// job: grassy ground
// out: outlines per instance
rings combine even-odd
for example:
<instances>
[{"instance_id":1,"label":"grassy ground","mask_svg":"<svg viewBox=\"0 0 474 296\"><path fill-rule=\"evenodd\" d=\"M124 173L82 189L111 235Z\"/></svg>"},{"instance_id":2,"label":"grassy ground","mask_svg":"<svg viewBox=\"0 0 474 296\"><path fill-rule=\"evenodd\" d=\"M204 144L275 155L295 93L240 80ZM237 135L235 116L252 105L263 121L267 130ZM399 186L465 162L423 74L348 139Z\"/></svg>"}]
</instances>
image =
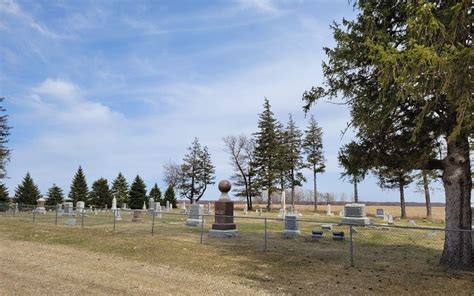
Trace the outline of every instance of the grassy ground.
<instances>
[{"instance_id":1,"label":"grassy ground","mask_svg":"<svg viewBox=\"0 0 474 296\"><path fill-rule=\"evenodd\" d=\"M349 241L337 242L330 239L330 233L325 233L326 237L318 242L307 242L306 238L310 231L321 226L314 222L301 222L302 235L294 239L281 238L282 221L267 221L268 238L266 252L263 236L265 225L262 219L235 218L242 236L234 239L211 239L203 235L203 244L199 244L202 230L198 227L185 227L185 217L177 215L167 215L155 220L154 236L151 236L152 217L146 215L141 223L130 223L131 217L124 213L122 221L117 221L114 233L111 214L102 214L85 217L85 229L81 228L80 218L75 226L67 226L65 217L58 218L58 226L54 226L55 216L51 213L35 217L36 224L32 224L31 214L24 214L19 217L0 217L0 294L43 294L47 288L54 294L67 294L72 291L78 294L133 294L260 294L446 294L468 295L474 290L473 273L447 271L437 265L443 242L442 232L372 228L358 228L354 236L355 267L350 267ZM203 228L205 235L211 225L207 221ZM336 230L348 231L343 225Z\"/></svg>"}]
</instances>

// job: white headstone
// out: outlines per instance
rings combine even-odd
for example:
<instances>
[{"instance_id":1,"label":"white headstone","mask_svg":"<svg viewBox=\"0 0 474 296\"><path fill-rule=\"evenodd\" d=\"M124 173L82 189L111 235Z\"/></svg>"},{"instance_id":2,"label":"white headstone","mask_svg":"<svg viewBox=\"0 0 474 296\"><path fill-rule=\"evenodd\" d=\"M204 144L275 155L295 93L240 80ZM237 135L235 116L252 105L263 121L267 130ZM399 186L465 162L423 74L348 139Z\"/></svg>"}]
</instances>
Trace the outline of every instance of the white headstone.
<instances>
[{"instance_id":1,"label":"white headstone","mask_svg":"<svg viewBox=\"0 0 474 296\"><path fill-rule=\"evenodd\" d=\"M170 202L168 201L166 201L166 212L169 212L170 210Z\"/></svg>"},{"instance_id":2,"label":"white headstone","mask_svg":"<svg viewBox=\"0 0 474 296\"><path fill-rule=\"evenodd\" d=\"M286 194L284 190L283 190L281 194L281 204L283 211L283 219L286 214Z\"/></svg>"},{"instance_id":3,"label":"white headstone","mask_svg":"<svg viewBox=\"0 0 474 296\"><path fill-rule=\"evenodd\" d=\"M150 211L154 211L153 210L155 206L154 203L155 203L153 198L149 198L148 210L149 209Z\"/></svg>"},{"instance_id":4,"label":"white headstone","mask_svg":"<svg viewBox=\"0 0 474 296\"><path fill-rule=\"evenodd\" d=\"M243 210L245 215L249 214L248 213L248 208L247 204L245 204L244 209L245 210Z\"/></svg>"},{"instance_id":5,"label":"white headstone","mask_svg":"<svg viewBox=\"0 0 474 296\"><path fill-rule=\"evenodd\" d=\"M387 220L389 221L386 221L390 224L393 224L394 223L393 216L389 214Z\"/></svg>"},{"instance_id":6,"label":"white headstone","mask_svg":"<svg viewBox=\"0 0 474 296\"><path fill-rule=\"evenodd\" d=\"M142 210L147 210L145 200L143 204Z\"/></svg>"},{"instance_id":7,"label":"white headstone","mask_svg":"<svg viewBox=\"0 0 474 296\"><path fill-rule=\"evenodd\" d=\"M121 214L121 210L119 209L114 209L116 210L111 210L113 211L115 216L115 220L119 221L122 220Z\"/></svg>"},{"instance_id":8,"label":"white headstone","mask_svg":"<svg viewBox=\"0 0 474 296\"><path fill-rule=\"evenodd\" d=\"M82 201L78 201L76 204L76 212L78 213L82 213L84 209L85 205L85 202Z\"/></svg>"},{"instance_id":9,"label":"white headstone","mask_svg":"<svg viewBox=\"0 0 474 296\"><path fill-rule=\"evenodd\" d=\"M112 210L116 210L117 208L117 201L115 197L113 197L112 204L111 210L112 208Z\"/></svg>"},{"instance_id":10,"label":"white headstone","mask_svg":"<svg viewBox=\"0 0 474 296\"><path fill-rule=\"evenodd\" d=\"M331 205L329 204L327 204L327 213L325 213L329 216L333 216L333 214L331 210Z\"/></svg>"}]
</instances>

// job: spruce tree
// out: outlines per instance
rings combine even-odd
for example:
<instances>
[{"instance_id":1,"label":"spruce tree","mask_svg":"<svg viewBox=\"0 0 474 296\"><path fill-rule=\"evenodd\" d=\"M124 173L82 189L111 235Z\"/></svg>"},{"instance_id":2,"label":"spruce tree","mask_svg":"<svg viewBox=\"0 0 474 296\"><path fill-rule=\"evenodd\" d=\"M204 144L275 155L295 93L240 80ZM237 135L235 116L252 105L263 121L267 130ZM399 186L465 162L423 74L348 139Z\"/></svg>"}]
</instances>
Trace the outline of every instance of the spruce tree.
<instances>
[{"instance_id":1,"label":"spruce tree","mask_svg":"<svg viewBox=\"0 0 474 296\"><path fill-rule=\"evenodd\" d=\"M291 202L294 209L295 203L294 205L295 187L298 186L302 186L302 183L306 181L306 180L300 170L304 167L302 152L302 138L303 134L294 121L290 113L288 122L285 130L284 145L286 147L285 151L286 151L285 155L281 155L281 159L282 158L286 159L287 165L287 177L288 183L291 189Z\"/></svg>"},{"instance_id":2,"label":"spruce tree","mask_svg":"<svg viewBox=\"0 0 474 296\"><path fill-rule=\"evenodd\" d=\"M82 201L86 203L87 204L89 204L88 199L88 192L89 192L87 184L85 175L84 174L81 166L79 166L78 170L75 175L73 179L68 197L74 204L78 201Z\"/></svg>"},{"instance_id":3,"label":"spruce tree","mask_svg":"<svg viewBox=\"0 0 474 296\"><path fill-rule=\"evenodd\" d=\"M20 204L32 205L36 205L39 198L41 198L41 194L39 189L37 185L36 185L28 172L24 178L22 182L17 188L15 192L15 201Z\"/></svg>"},{"instance_id":4,"label":"spruce tree","mask_svg":"<svg viewBox=\"0 0 474 296\"><path fill-rule=\"evenodd\" d=\"M169 185L166 191L165 190L164 199L164 203L166 203L166 201L169 201L173 208L176 208L177 206L177 201L174 189L173 190L173 186Z\"/></svg>"},{"instance_id":5,"label":"spruce tree","mask_svg":"<svg viewBox=\"0 0 474 296\"><path fill-rule=\"evenodd\" d=\"M268 192L267 209L271 211L271 194L276 191L276 185L278 181L279 173L278 164L280 144L278 134L279 124L275 118L270 105L269 100L265 98L263 111L259 116L259 120L258 125L259 131L254 134L255 138L255 156L254 160L256 171L256 180L261 188L269 191Z\"/></svg>"},{"instance_id":6,"label":"spruce tree","mask_svg":"<svg viewBox=\"0 0 474 296\"><path fill-rule=\"evenodd\" d=\"M401 169L394 169L386 167L378 168L377 172L379 179L379 184L381 188L394 189L399 189L400 201L401 219L407 219L406 211L406 207L404 190L413 180L413 178L409 171Z\"/></svg>"},{"instance_id":7,"label":"spruce tree","mask_svg":"<svg viewBox=\"0 0 474 296\"><path fill-rule=\"evenodd\" d=\"M97 207L105 208L106 205L109 208L111 208L113 198L110 190L109 187L107 179L103 178L101 178L93 182L91 192L90 190L89 197L89 203Z\"/></svg>"},{"instance_id":8,"label":"spruce tree","mask_svg":"<svg viewBox=\"0 0 474 296\"><path fill-rule=\"evenodd\" d=\"M0 168L0 179L6 178L6 164L10 159L10 155L11 151L5 146L8 142L8 136L10 135L10 131L11 127L7 124L8 117L9 116L3 113L7 110L3 106L3 102L4 98L0 98L0 112Z\"/></svg>"},{"instance_id":9,"label":"spruce tree","mask_svg":"<svg viewBox=\"0 0 474 296\"><path fill-rule=\"evenodd\" d=\"M129 203L129 187L126 178L121 174L123 173L119 173L115 180L113 181L111 190L112 196L113 197L115 197L117 201L117 205L121 207L123 203Z\"/></svg>"},{"instance_id":10,"label":"spruce tree","mask_svg":"<svg viewBox=\"0 0 474 296\"><path fill-rule=\"evenodd\" d=\"M314 116L311 116L308 127L305 131L305 136L303 142L303 148L306 155L306 159L307 167L311 169L313 174L313 191L314 207L314 211L317 211L318 202L317 193L317 173L323 173L325 170L325 159L323 154L322 131L315 120Z\"/></svg>"},{"instance_id":11,"label":"spruce tree","mask_svg":"<svg viewBox=\"0 0 474 296\"><path fill-rule=\"evenodd\" d=\"M53 184L53 186L48 190L47 195L46 205L51 206L55 206L58 204L59 204L63 203L64 199L64 194L62 189L55 184Z\"/></svg>"},{"instance_id":12,"label":"spruce tree","mask_svg":"<svg viewBox=\"0 0 474 296\"><path fill-rule=\"evenodd\" d=\"M162 195L160 190L156 183L155 183L151 190L150 190L149 194L149 198L153 198L155 202L159 202L161 204L159 205L164 205L163 202L162 198L161 194Z\"/></svg>"},{"instance_id":13,"label":"spruce tree","mask_svg":"<svg viewBox=\"0 0 474 296\"><path fill-rule=\"evenodd\" d=\"M129 204L131 209L140 209L142 208L144 203L147 204L146 186L144 182L139 175L137 175L132 184L129 193Z\"/></svg>"},{"instance_id":14,"label":"spruce tree","mask_svg":"<svg viewBox=\"0 0 474 296\"><path fill-rule=\"evenodd\" d=\"M5 204L9 203L10 199L9 197L9 193L8 189L4 183L0 183L0 204Z\"/></svg>"},{"instance_id":15,"label":"spruce tree","mask_svg":"<svg viewBox=\"0 0 474 296\"><path fill-rule=\"evenodd\" d=\"M338 158L339 164L343 167L344 171L341 174L341 178L350 180L348 181L353 184L353 199L355 203L359 203L358 190L358 185L365 177L367 175L370 164L367 158L367 149L360 144L353 141L343 146L338 153Z\"/></svg>"}]
</instances>

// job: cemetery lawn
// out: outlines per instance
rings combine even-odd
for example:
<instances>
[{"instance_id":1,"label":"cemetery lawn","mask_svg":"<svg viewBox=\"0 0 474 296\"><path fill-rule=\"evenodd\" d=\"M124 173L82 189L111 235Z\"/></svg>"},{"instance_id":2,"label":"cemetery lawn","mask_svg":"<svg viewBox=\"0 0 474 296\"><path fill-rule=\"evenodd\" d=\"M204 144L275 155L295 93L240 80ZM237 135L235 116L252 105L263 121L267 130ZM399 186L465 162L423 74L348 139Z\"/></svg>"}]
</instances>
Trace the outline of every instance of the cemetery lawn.
<instances>
[{"instance_id":1,"label":"cemetery lawn","mask_svg":"<svg viewBox=\"0 0 474 296\"><path fill-rule=\"evenodd\" d=\"M25 221L5 218L0 220L0 294L34 295L43 294L153 294L229 294L233 295L284 294L444 294L469 295L474 289L473 272L446 271L433 264L428 266L408 265L404 262L391 261L386 264L370 264L352 268L335 258L331 259L329 253L304 253L290 249L284 251L280 248L264 252L260 249L238 246L230 243L218 244L205 243L148 235L129 233L116 233L100 228L84 228L38 224L34 225ZM413 247L412 252L423 252Z\"/></svg>"}]
</instances>

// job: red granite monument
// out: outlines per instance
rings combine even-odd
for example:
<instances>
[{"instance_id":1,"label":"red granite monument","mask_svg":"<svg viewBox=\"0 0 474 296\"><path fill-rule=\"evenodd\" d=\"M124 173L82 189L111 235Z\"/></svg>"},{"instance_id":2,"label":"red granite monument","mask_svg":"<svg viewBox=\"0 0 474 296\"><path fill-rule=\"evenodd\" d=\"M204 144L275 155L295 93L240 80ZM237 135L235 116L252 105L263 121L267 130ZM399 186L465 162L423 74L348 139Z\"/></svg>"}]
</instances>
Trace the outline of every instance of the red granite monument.
<instances>
[{"instance_id":1,"label":"red granite monument","mask_svg":"<svg viewBox=\"0 0 474 296\"><path fill-rule=\"evenodd\" d=\"M212 224L212 228L209 232L209 237L235 237L239 235L239 232L236 228L233 215L234 213L234 202L230 200L228 193L231 188L231 183L227 180L223 180L219 182L218 187L221 193L221 196L218 201L215 202L215 222L216 223Z\"/></svg>"}]
</instances>

